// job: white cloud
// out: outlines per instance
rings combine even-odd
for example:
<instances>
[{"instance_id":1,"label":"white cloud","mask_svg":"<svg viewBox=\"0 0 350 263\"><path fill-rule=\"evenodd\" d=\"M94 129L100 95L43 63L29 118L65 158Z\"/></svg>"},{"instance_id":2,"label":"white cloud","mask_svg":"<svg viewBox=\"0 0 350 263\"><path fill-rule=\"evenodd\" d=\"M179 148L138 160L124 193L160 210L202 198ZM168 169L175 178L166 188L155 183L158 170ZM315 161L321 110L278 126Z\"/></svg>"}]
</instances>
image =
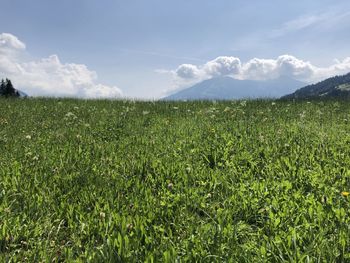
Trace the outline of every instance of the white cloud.
<instances>
[{"instance_id":1,"label":"white cloud","mask_svg":"<svg viewBox=\"0 0 350 263\"><path fill-rule=\"evenodd\" d=\"M242 74L241 78L244 79L265 79L268 74L270 76L270 78L274 78L278 77L276 70L276 61L272 59L262 59L254 58L249 61L242 66L242 71L241 69Z\"/></svg>"},{"instance_id":2,"label":"white cloud","mask_svg":"<svg viewBox=\"0 0 350 263\"><path fill-rule=\"evenodd\" d=\"M314 82L336 75L347 74L350 70L350 57L346 58L342 61L335 61L335 64L331 65L328 67L318 67L307 61L302 60L290 55L282 55L275 59L264 59L254 58L245 63L241 63L240 59L235 57L219 57L204 64L200 65L184 64L179 66L176 70L172 71L176 83L179 83L184 86L188 83L199 82L203 80L221 76L230 76L239 79L259 80L274 79L283 76L288 76L295 79L306 82Z\"/></svg>"},{"instance_id":3,"label":"white cloud","mask_svg":"<svg viewBox=\"0 0 350 263\"><path fill-rule=\"evenodd\" d=\"M236 75L240 73L241 69L241 62L239 58L234 57L220 56L213 60L206 63L203 67L204 72L208 75L214 76L231 75Z\"/></svg>"},{"instance_id":4,"label":"white cloud","mask_svg":"<svg viewBox=\"0 0 350 263\"><path fill-rule=\"evenodd\" d=\"M0 77L7 77L13 80L15 87L27 93L32 96L55 96L91 98L114 98L119 97L123 94L119 88L101 84L97 82L97 76L96 72L89 70L86 65L82 64L68 63L62 63L59 59L57 55L52 55L46 58L28 61L24 60L21 55L25 51L26 47L18 38L10 34L4 33L0 35Z\"/></svg>"},{"instance_id":5,"label":"white cloud","mask_svg":"<svg viewBox=\"0 0 350 263\"><path fill-rule=\"evenodd\" d=\"M20 41L17 37L11 34L6 33L2 33L1 35L0 33L0 52L4 53L9 51L13 51L24 50L26 47L24 43Z\"/></svg>"},{"instance_id":6,"label":"white cloud","mask_svg":"<svg viewBox=\"0 0 350 263\"><path fill-rule=\"evenodd\" d=\"M335 64L325 68L317 68L315 69L316 73L315 74L318 78L318 80L327 78L332 76L345 74L350 72L350 57L346 57L343 61L335 61Z\"/></svg>"},{"instance_id":7,"label":"white cloud","mask_svg":"<svg viewBox=\"0 0 350 263\"><path fill-rule=\"evenodd\" d=\"M181 64L176 70L176 75L183 79L194 79L200 77L201 72L200 71L197 67L197 66L190 64Z\"/></svg>"},{"instance_id":8,"label":"white cloud","mask_svg":"<svg viewBox=\"0 0 350 263\"><path fill-rule=\"evenodd\" d=\"M312 79L314 75L316 69L310 62L306 62L289 55L282 55L277 58L276 63L276 69L278 73L277 76L285 75L288 76L298 79L307 81Z\"/></svg>"}]
</instances>

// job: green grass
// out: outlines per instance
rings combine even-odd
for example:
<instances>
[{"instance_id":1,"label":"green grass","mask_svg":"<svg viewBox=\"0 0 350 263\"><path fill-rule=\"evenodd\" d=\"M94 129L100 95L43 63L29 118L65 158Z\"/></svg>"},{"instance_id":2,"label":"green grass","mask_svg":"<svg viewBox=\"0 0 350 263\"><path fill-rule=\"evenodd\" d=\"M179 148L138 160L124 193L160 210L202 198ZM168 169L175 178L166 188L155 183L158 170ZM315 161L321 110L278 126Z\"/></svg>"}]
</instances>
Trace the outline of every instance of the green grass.
<instances>
[{"instance_id":1,"label":"green grass","mask_svg":"<svg viewBox=\"0 0 350 263\"><path fill-rule=\"evenodd\" d=\"M310 262L339 262L350 261L350 198L342 195L342 191L350 191L350 103L343 101L290 102L286 101L182 102L172 103L166 102L98 101L39 99L10 100L0 100L0 261L49 262L53 261L132 262L138 261L267 262L293 261Z\"/></svg>"}]
</instances>

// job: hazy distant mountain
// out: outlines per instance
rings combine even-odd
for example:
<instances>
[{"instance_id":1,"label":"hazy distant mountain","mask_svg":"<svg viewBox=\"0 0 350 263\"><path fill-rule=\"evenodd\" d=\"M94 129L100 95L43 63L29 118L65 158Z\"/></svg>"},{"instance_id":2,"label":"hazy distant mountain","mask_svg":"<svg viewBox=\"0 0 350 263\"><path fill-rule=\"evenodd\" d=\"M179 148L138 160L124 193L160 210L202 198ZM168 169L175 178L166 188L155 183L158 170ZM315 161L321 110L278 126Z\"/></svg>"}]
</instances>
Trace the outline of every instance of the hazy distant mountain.
<instances>
[{"instance_id":1,"label":"hazy distant mountain","mask_svg":"<svg viewBox=\"0 0 350 263\"><path fill-rule=\"evenodd\" d=\"M316 97L323 98L327 97L334 98L350 98L350 73L342 76L337 76L333 77L312 85L309 85L298 90L291 94L281 97L284 99L299 99L312 98Z\"/></svg>"},{"instance_id":2,"label":"hazy distant mountain","mask_svg":"<svg viewBox=\"0 0 350 263\"><path fill-rule=\"evenodd\" d=\"M28 97L28 95L24 92L20 90L17 89L16 91L19 93L19 97Z\"/></svg>"},{"instance_id":3,"label":"hazy distant mountain","mask_svg":"<svg viewBox=\"0 0 350 263\"><path fill-rule=\"evenodd\" d=\"M239 80L228 77L220 77L203 81L189 88L180 91L164 98L164 100L192 100L221 99L225 100L231 99L254 98L278 97L293 92L297 89L305 85L305 83L286 77L281 77L277 79L261 81L249 80Z\"/></svg>"}]
</instances>

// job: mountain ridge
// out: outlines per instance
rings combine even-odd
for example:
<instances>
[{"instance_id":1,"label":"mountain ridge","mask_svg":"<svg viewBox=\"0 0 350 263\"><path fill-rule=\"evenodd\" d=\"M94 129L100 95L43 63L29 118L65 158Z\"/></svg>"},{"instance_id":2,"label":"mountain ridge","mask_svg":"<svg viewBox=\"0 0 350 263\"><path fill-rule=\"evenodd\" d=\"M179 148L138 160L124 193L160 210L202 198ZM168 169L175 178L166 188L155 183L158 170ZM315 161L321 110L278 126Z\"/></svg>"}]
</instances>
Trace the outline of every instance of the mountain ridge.
<instances>
[{"instance_id":1,"label":"mountain ridge","mask_svg":"<svg viewBox=\"0 0 350 263\"><path fill-rule=\"evenodd\" d=\"M299 89L292 93L281 97L281 99L297 99L320 98L350 98L350 72L349 74L334 76L314 84L308 85Z\"/></svg>"},{"instance_id":2,"label":"mountain ridge","mask_svg":"<svg viewBox=\"0 0 350 263\"><path fill-rule=\"evenodd\" d=\"M196 100L219 99L224 100L254 98L264 98L271 97L278 98L286 94L293 92L298 88L303 87L305 83L296 80L285 76L275 79L258 81L260 80L240 80L229 77L221 77L205 80L192 86L165 97L161 100Z\"/></svg>"}]
</instances>

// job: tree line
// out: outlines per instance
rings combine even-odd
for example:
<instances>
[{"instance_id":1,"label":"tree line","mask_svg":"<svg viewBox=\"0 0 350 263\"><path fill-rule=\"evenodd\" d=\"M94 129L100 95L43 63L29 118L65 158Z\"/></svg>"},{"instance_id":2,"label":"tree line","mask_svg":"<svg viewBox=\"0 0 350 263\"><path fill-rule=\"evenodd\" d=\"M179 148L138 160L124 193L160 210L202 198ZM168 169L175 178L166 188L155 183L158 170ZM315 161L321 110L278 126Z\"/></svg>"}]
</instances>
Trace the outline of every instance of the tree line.
<instances>
[{"instance_id":1,"label":"tree line","mask_svg":"<svg viewBox=\"0 0 350 263\"><path fill-rule=\"evenodd\" d=\"M18 91L14 88L12 83L11 80L10 80L6 78L5 80L3 79L1 80L0 89L0 96L9 97L19 97L20 95Z\"/></svg>"}]
</instances>

